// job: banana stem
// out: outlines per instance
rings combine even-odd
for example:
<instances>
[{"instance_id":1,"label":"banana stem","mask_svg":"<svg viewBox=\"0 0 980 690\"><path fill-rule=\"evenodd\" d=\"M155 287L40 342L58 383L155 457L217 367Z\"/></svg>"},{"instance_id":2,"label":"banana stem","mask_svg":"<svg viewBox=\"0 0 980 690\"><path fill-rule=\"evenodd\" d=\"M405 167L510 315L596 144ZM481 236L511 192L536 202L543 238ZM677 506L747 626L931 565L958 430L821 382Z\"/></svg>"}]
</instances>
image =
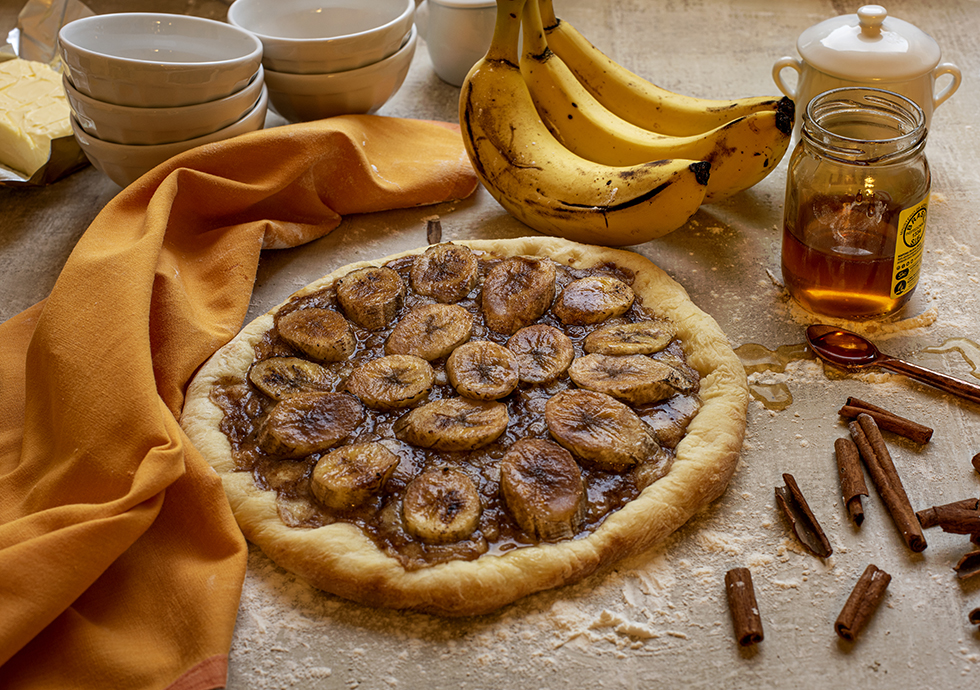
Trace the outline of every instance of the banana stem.
<instances>
[{"instance_id":1,"label":"banana stem","mask_svg":"<svg viewBox=\"0 0 980 690\"><path fill-rule=\"evenodd\" d=\"M526 44L524 51L525 55L531 58L543 59L548 50L548 46L539 9L539 0L527 0L524 8L523 15L524 40Z\"/></svg>"},{"instance_id":2,"label":"banana stem","mask_svg":"<svg viewBox=\"0 0 980 690\"><path fill-rule=\"evenodd\" d=\"M539 5L539 12L543 26L550 28L554 27L558 22L554 9L553 0L540 0Z\"/></svg>"},{"instance_id":3,"label":"banana stem","mask_svg":"<svg viewBox=\"0 0 980 690\"><path fill-rule=\"evenodd\" d=\"M526 0L497 0L497 12L494 33L485 60L494 61L506 61L518 67L520 59L520 37L521 17Z\"/></svg>"}]
</instances>

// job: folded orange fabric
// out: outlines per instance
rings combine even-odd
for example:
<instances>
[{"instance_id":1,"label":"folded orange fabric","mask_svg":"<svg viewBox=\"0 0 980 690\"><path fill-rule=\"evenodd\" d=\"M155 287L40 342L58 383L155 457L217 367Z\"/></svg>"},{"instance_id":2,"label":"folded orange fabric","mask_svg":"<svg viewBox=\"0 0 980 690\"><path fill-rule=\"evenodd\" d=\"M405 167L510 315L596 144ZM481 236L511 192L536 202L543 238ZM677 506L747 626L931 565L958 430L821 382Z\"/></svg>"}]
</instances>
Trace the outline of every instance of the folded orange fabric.
<instances>
[{"instance_id":1,"label":"folded orange fabric","mask_svg":"<svg viewBox=\"0 0 980 690\"><path fill-rule=\"evenodd\" d=\"M217 478L184 436L178 424L185 386L199 365L239 330L247 311L261 248L298 246L334 230L342 216L466 198L477 186L457 128L437 123L372 116L347 116L266 130L187 152L147 174L115 197L85 231L48 299L0 326L0 688L169 688L201 690L223 686L248 553Z\"/></svg>"}]
</instances>

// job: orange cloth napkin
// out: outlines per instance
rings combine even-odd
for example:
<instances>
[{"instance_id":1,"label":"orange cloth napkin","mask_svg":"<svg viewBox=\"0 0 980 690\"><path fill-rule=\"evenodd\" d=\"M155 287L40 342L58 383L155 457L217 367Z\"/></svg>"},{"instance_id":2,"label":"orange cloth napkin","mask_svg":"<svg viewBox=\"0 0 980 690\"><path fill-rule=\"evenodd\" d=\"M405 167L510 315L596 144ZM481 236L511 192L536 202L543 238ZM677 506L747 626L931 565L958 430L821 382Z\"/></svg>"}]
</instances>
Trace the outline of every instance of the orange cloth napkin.
<instances>
[{"instance_id":1,"label":"orange cloth napkin","mask_svg":"<svg viewBox=\"0 0 980 690\"><path fill-rule=\"evenodd\" d=\"M148 173L113 199L82 236L48 299L0 325L0 688L205 689L223 686L248 554L217 477L187 440L178 424L185 387L198 367L239 330L246 315L261 248L295 246L325 235L339 224L341 216L466 198L477 186L457 128L437 123L372 116L346 116L267 130L190 151Z\"/></svg>"}]
</instances>

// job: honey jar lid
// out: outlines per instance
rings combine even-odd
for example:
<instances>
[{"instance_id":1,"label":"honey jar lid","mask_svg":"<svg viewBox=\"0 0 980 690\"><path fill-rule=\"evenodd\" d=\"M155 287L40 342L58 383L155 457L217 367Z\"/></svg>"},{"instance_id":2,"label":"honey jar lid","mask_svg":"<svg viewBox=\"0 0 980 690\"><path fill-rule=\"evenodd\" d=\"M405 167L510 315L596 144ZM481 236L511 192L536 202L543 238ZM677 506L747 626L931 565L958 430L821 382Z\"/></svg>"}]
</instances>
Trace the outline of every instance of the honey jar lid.
<instances>
[{"instance_id":1,"label":"honey jar lid","mask_svg":"<svg viewBox=\"0 0 980 690\"><path fill-rule=\"evenodd\" d=\"M888 15L886 9L879 5L864 5L854 14L844 15L823 21L805 30L798 39L797 47L801 57L815 69L838 78L856 81L898 81L915 79L932 70L940 61L941 51L937 42L929 35L908 22Z\"/></svg>"}]
</instances>

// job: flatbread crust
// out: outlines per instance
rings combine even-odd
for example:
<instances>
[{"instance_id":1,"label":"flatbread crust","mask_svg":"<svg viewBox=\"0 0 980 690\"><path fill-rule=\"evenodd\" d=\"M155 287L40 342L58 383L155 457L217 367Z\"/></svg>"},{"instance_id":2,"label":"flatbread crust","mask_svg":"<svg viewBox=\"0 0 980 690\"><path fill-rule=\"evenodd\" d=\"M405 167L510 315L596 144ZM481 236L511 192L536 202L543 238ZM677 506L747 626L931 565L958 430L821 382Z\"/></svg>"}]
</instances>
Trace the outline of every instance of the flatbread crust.
<instances>
[{"instance_id":1,"label":"flatbread crust","mask_svg":"<svg viewBox=\"0 0 980 690\"><path fill-rule=\"evenodd\" d=\"M513 239L455 242L501 256L529 255L547 257L576 269L611 262L635 272L633 289L647 307L675 323L688 363L701 374L701 407L678 446L671 470L618 511L611 513L595 531L581 538L514 549L502 554L486 554L474 560L456 560L416 570L406 570L398 560L385 554L355 525L339 522L316 528L290 528L279 517L275 492L257 489L250 473L235 471L230 442L219 427L224 412L208 398L213 384L230 376L244 381L253 359L253 346L273 324L274 309L253 321L204 365L189 387L181 423L191 441L218 473L245 538L259 546L274 562L320 589L370 606L417 610L446 616L486 614L532 593L571 583L667 537L700 509L723 494L736 466L745 431L748 394L744 369L715 320L693 304L684 288L646 258L632 252L580 244L548 236ZM306 286L292 298L317 291L355 268L382 265L395 258L424 251L423 247L375 261L350 264Z\"/></svg>"}]
</instances>

